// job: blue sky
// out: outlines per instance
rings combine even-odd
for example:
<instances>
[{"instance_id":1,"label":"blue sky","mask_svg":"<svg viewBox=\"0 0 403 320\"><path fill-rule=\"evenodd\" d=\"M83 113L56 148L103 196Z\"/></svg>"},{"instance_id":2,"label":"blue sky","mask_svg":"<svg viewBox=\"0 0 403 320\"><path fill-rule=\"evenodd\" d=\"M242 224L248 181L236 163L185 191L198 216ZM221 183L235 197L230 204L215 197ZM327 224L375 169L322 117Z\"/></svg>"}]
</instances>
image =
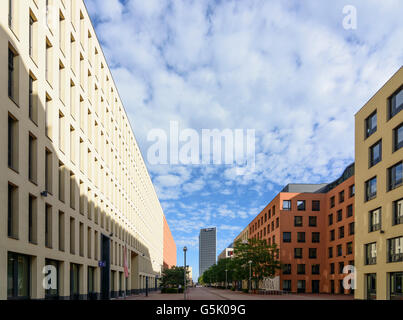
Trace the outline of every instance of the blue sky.
<instances>
[{"instance_id":1,"label":"blue sky","mask_svg":"<svg viewBox=\"0 0 403 320\"><path fill-rule=\"evenodd\" d=\"M232 166L158 165L147 165L178 248L178 265L183 263L182 249L185 244L189 248L188 257L196 280L198 275L198 234L200 228L217 226L217 255L288 182L311 183L329 182L340 175L345 167L354 160L354 115L403 63L403 32L402 5L400 0L331 1L309 0L250 0L246 1L226 0L106 0L85 0L144 157L152 143L146 139L151 129L168 130L170 121L178 121L181 128L204 129L256 129L256 168L241 176L235 175ZM357 10L357 30L343 29L343 7L352 4Z\"/></svg>"}]
</instances>

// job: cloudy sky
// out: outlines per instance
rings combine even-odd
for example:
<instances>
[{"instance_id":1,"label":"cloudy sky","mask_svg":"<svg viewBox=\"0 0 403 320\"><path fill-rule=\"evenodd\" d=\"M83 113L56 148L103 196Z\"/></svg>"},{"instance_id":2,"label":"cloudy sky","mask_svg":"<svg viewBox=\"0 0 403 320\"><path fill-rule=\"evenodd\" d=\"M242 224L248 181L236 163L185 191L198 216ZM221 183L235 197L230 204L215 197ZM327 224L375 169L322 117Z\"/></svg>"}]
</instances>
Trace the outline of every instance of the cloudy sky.
<instances>
[{"instance_id":1,"label":"cloudy sky","mask_svg":"<svg viewBox=\"0 0 403 320\"><path fill-rule=\"evenodd\" d=\"M377 90L403 65L403 25L401 0L324 1L320 0L247 0L85 0L146 162L148 150L153 143L146 138L152 129L163 129L169 134L170 121L178 121L180 129L191 128L201 133L201 129L254 129L256 133L256 167L237 176L232 165L155 165L147 164L178 247L178 264L182 264L182 247L186 244L195 280L198 275L198 234L200 228L214 226L218 228L217 255L288 182L313 183L329 182L340 175L345 167L354 160L354 115ZM343 7L353 4L357 13L357 28L346 30L343 26Z\"/></svg>"}]
</instances>

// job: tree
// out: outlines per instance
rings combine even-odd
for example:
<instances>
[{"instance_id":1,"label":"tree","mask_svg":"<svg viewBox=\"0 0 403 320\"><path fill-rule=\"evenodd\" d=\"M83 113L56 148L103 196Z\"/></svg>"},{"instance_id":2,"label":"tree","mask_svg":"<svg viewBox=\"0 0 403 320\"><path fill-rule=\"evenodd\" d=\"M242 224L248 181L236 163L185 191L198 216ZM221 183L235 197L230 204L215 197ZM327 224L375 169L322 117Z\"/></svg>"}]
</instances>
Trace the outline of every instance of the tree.
<instances>
[{"instance_id":1,"label":"tree","mask_svg":"<svg viewBox=\"0 0 403 320\"><path fill-rule=\"evenodd\" d=\"M234 256L233 260L234 270L234 280L242 280L249 279L249 261L251 261L251 278L256 284L257 289L260 281L267 277L273 277L281 265L278 259L278 254L279 252L276 245L268 245L265 240L249 239L246 243L239 240L234 244Z\"/></svg>"},{"instance_id":2,"label":"tree","mask_svg":"<svg viewBox=\"0 0 403 320\"><path fill-rule=\"evenodd\" d=\"M175 288L179 286L179 285L184 286L184 267L180 267L174 266L171 268L165 268L162 273L161 286L161 287L166 288ZM189 273L189 271L186 272Z\"/></svg>"}]
</instances>

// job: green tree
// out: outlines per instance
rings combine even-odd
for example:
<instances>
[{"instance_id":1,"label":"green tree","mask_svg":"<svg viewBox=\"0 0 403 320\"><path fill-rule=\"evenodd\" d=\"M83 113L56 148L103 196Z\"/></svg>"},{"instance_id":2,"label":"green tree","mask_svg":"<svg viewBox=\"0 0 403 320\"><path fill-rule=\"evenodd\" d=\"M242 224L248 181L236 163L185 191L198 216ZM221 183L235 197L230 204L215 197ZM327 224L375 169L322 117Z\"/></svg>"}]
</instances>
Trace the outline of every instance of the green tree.
<instances>
[{"instance_id":1,"label":"green tree","mask_svg":"<svg viewBox=\"0 0 403 320\"><path fill-rule=\"evenodd\" d=\"M179 286L179 285L184 286L184 267L180 267L174 266L170 268L165 268L162 273L161 283L161 287L166 288L175 288ZM189 271L186 272L189 273Z\"/></svg>"}]
</instances>

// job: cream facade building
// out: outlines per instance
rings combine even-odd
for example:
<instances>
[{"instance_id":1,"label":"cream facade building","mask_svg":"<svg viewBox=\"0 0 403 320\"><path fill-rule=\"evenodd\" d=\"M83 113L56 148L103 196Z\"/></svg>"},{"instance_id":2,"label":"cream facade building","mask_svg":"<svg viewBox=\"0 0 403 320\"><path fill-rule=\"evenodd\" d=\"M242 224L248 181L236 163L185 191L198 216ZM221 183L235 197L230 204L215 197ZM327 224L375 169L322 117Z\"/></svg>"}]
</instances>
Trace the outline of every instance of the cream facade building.
<instances>
[{"instance_id":1,"label":"cream facade building","mask_svg":"<svg viewBox=\"0 0 403 320\"><path fill-rule=\"evenodd\" d=\"M155 288L163 263L163 221L164 215L111 74L84 4L82 0L2 0L0 6L0 113L0 145L5 152L0 159L0 227L0 299L105 299Z\"/></svg>"},{"instance_id":2,"label":"cream facade building","mask_svg":"<svg viewBox=\"0 0 403 320\"><path fill-rule=\"evenodd\" d=\"M403 180L402 173L403 151L403 68L400 69L368 102L356 115L355 143L356 147L355 183L356 187L355 212L355 264L357 271L357 288L354 296L359 299L376 299L380 300L395 299L403 299Z\"/></svg>"}]
</instances>

